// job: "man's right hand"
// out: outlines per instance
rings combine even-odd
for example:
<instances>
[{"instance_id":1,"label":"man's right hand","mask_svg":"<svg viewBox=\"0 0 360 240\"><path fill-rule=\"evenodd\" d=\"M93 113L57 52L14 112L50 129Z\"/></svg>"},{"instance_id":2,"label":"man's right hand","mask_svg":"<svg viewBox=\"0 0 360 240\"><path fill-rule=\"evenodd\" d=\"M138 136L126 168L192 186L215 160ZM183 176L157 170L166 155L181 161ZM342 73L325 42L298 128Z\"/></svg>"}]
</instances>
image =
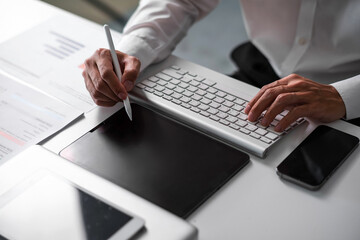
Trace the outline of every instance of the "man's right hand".
<instances>
[{"instance_id":1,"label":"man's right hand","mask_svg":"<svg viewBox=\"0 0 360 240\"><path fill-rule=\"evenodd\" d=\"M116 75L112 62L111 54L109 49L98 49L92 56L85 61L85 68L82 74L84 78L86 87L95 103L100 106L112 106L121 100L125 100L127 96L127 92L131 91L139 74L141 63L137 58L118 51L116 51L122 74L121 83Z\"/></svg>"}]
</instances>

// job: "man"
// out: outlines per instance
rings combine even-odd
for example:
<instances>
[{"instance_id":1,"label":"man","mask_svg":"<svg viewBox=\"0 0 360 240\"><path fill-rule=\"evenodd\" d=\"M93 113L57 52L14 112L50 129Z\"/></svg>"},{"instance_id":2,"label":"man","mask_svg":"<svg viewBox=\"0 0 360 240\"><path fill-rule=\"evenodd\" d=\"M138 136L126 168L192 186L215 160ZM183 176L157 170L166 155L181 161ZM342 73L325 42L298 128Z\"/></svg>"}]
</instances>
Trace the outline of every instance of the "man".
<instances>
[{"instance_id":1,"label":"man","mask_svg":"<svg viewBox=\"0 0 360 240\"><path fill-rule=\"evenodd\" d=\"M288 109L288 113L278 124L274 130L282 131L295 120L301 117L307 117L324 122L330 122L341 118L351 119L360 117L360 49L360 2L355 0L240 0L250 41L265 56L280 79L264 86L245 108L249 121L255 121L263 111L267 110L261 122L264 126L268 126L279 112ZM119 60L123 74L122 83L119 82L113 70L109 50L99 49L85 62L86 68L83 74L87 88L96 104L103 106L111 106L125 98L134 85L139 72L151 64L165 59L183 37L191 25L215 8L220 0L142 0L125 27L123 36L117 47ZM220 34L222 29L213 29ZM234 25L229 27L236 28L236 22Z\"/></svg>"}]
</instances>

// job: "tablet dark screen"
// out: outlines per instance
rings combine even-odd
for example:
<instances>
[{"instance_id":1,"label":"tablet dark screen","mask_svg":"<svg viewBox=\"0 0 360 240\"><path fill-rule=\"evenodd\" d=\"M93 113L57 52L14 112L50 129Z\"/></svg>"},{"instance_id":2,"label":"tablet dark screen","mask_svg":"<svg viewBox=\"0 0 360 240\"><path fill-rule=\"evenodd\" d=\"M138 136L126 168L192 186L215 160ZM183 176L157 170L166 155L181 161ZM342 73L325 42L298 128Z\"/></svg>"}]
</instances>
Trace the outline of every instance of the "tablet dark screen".
<instances>
[{"instance_id":1,"label":"tablet dark screen","mask_svg":"<svg viewBox=\"0 0 360 240\"><path fill-rule=\"evenodd\" d=\"M103 123L97 128L63 150L61 156L95 173L148 200L169 211L181 217L186 217L249 162L249 155L226 145L162 115L136 104L132 104L133 121L129 120L123 108Z\"/></svg>"}]
</instances>

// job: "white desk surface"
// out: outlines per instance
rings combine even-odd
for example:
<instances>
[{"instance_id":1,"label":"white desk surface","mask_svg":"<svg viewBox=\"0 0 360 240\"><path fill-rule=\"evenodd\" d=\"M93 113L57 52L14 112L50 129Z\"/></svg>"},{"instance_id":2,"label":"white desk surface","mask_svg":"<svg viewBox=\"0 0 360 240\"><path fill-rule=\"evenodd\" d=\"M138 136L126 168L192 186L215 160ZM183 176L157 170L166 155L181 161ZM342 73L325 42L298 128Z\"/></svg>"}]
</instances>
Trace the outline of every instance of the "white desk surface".
<instances>
[{"instance_id":1,"label":"white desk surface","mask_svg":"<svg viewBox=\"0 0 360 240\"><path fill-rule=\"evenodd\" d=\"M275 171L276 166L314 129L315 124L305 123L287 136L286 141L279 142L268 154L267 158L261 159L251 155L251 162L187 219L191 223L199 229L199 240L220 239L349 239L360 239L360 188L356 186L360 181L360 148L356 149L353 153L320 190L315 192L309 191L290 183L280 180ZM39 2L31 0L2 0L0 4L0 9L8 9L0 15L1 42L55 14L65 14L64 12ZM62 147L57 144L63 140L69 143L89 130L122 106L121 104L111 108L98 108L86 114L84 118L43 145L54 152L58 153ZM328 125L360 138L360 128L342 121L338 121Z\"/></svg>"}]
</instances>

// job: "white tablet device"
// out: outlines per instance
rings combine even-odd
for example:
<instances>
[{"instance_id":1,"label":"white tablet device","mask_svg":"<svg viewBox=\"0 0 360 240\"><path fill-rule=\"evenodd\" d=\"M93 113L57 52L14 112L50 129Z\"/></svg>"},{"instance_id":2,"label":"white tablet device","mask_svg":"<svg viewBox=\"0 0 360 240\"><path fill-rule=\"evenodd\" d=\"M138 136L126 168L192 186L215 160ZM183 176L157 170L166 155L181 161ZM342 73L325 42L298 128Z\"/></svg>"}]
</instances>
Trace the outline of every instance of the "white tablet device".
<instances>
[{"instance_id":1,"label":"white tablet device","mask_svg":"<svg viewBox=\"0 0 360 240\"><path fill-rule=\"evenodd\" d=\"M132 237L144 227L144 221L140 218L116 206L113 206L102 199L61 177L46 171L46 174L38 174L16 186L0 197L0 239L20 240L24 239L28 240L53 239L75 239L79 240L86 239L94 240L103 239L114 239L118 240L128 239Z\"/></svg>"}]
</instances>

